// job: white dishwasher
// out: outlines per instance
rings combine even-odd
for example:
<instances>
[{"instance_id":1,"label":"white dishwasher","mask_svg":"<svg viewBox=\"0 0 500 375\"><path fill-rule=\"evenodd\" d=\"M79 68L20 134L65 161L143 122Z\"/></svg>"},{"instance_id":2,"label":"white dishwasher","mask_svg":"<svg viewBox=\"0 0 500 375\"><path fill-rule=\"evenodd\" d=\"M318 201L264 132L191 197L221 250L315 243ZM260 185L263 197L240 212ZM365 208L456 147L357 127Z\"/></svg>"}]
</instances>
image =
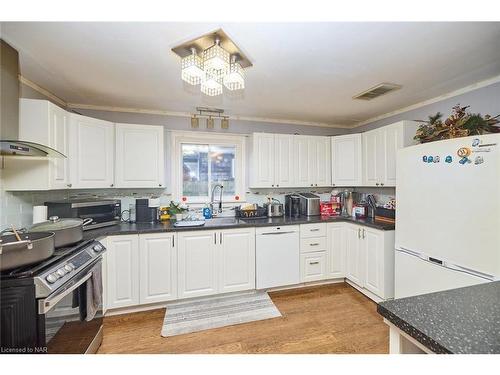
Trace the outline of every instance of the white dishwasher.
<instances>
[{"instance_id":1,"label":"white dishwasher","mask_svg":"<svg viewBox=\"0 0 500 375\"><path fill-rule=\"evenodd\" d=\"M300 282L300 252L299 225L292 225L290 226L283 226L256 228L256 289L262 289L297 284Z\"/></svg>"}]
</instances>

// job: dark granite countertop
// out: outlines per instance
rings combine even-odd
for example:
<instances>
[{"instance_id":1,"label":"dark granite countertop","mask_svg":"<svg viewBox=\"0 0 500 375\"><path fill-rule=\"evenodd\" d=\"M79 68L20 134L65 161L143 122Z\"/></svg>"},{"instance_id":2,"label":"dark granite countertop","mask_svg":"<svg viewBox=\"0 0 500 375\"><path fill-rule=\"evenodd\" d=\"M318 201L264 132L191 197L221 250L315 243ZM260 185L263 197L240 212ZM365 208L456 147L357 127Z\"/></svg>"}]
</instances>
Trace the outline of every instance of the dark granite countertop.
<instances>
[{"instance_id":1,"label":"dark granite countertop","mask_svg":"<svg viewBox=\"0 0 500 375\"><path fill-rule=\"evenodd\" d=\"M434 352L439 353L455 353L464 354L487 353L500 353L500 280L472 286L383 302L378 305L377 312L403 331Z\"/></svg>"},{"instance_id":2,"label":"dark granite countertop","mask_svg":"<svg viewBox=\"0 0 500 375\"><path fill-rule=\"evenodd\" d=\"M103 237L113 235L117 235L164 232L181 231L206 230L223 229L246 227L257 227L291 225L328 222L349 222L370 227L381 230L394 230L394 224L376 221L368 218L364 219L357 219L335 216L332 217L318 216L312 217L301 217L297 218L285 217L254 219L241 219L224 217L207 220L204 226L196 227L174 227L173 222L149 223L124 223L116 225L84 231L84 239L89 239Z\"/></svg>"}]
</instances>

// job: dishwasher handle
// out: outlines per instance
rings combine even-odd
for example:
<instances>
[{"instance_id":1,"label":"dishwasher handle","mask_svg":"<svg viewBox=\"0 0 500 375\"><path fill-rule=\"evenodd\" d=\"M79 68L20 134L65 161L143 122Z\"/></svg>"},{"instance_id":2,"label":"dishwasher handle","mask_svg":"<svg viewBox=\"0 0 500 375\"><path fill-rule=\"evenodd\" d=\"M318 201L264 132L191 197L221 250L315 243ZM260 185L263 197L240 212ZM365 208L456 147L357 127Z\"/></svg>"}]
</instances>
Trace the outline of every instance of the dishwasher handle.
<instances>
[{"instance_id":1,"label":"dishwasher handle","mask_svg":"<svg viewBox=\"0 0 500 375\"><path fill-rule=\"evenodd\" d=\"M298 233L295 231L288 231L284 232L266 232L259 234L262 235L280 235L285 234Z\"/></svg>"}]
</instances>

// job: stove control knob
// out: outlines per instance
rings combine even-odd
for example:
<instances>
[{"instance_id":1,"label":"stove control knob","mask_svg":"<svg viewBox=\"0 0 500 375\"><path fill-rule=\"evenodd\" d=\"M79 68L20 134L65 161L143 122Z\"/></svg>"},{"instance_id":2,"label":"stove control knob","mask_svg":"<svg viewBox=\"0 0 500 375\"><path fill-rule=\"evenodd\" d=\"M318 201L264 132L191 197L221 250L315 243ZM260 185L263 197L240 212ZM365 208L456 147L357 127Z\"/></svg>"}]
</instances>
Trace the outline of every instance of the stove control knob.
<instances>
[{"instance_id":1,"label":"stove control knob","mask_svg":"<svg viewBox=\"0 0 500 375\"><path fill-rule=\"evenodd\" d=\"M75 265L74 264L70 262L69 264L68 262L68 266L71 267L72 270L76 269Z\"/></svg>"},{"instance_id":2,"label":"stove control knob","mask_svg":"<svg viewBox=\"0 0 500 375\"><path fill-rule=\"evenodd\" d=\"M52 273L50 274L46 277L46 279L47 281L52 284L53 283L57 281L58 277L58 276L55 275L57 274Z\"/></svg>"},{"instance_id":3,"label":"stove control knob","mask_svg":"<svg viewBox=\"0 0 500 375\"><path fill-rule=\"evenodd\" d=\"M98 252L97 253L102 251L103 250L103 246L101 244L97 244L93 246L93 247L94 252Z\"/></svg>"},{"instance_id":4,"label":"stove control knob","mask_svg":"<svg viewBox=\"0 0 500 375\"><path fill-rule=\"evenodd\" d=\"M74 269L68 264L64 266L64 270L68 272L70 272Z\"/></svg>"},{"instance_id":5,"label":"stove control knob","mask_svg":"<svg viewBox=\"0 0 500 375\"><path fill-rule=\"evenodd\" d=\"M56 273L59 277L62 277L67 273L65 269L63 268L61 268L57 270Z\"/></svg>"}]
</instances>

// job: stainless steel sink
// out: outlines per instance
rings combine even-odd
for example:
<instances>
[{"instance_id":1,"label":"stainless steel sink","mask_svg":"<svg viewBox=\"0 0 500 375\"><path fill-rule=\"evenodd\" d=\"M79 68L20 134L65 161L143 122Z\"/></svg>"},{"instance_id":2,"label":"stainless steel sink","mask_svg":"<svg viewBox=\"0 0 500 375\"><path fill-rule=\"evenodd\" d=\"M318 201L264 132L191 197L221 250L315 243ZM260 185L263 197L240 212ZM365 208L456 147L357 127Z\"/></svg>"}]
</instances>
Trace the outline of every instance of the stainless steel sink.
<instances>
[{"instance_id":1,"label":"stainless steel sink","mask_svg":"<svg viewBox=\"0 0 500 375\"><path fill-rule=\"evenodd\" d=\"M217 226L234 225L238 223L239 222L237 218L235 217L214 217L216 218L206 219L205 221L207 226Z\"/></svg>"}]
</instances>

